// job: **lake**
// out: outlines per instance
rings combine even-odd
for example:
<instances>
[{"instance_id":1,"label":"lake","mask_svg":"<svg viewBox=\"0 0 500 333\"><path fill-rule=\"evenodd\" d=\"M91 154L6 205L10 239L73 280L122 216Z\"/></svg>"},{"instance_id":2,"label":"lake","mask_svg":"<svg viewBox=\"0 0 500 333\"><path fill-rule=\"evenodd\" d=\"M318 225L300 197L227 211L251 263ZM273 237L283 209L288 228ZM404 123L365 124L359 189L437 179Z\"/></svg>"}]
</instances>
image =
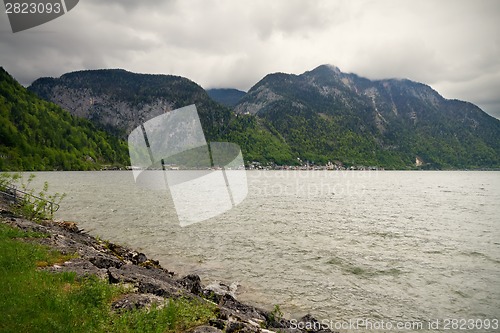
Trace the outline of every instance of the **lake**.
<instances>
[{"instance_id":1,"label":"lake","mask_svg":"<svg viewBox=\"0 0 500 333\"><path fill-rule=\"evenodd\" d=\"M107 171L103 172L37 172L37 182L49 181L49 191L68 193L55 217L75 221L89 233L142 250L151 258L159 259L163 266L180 274L198 273L205 284L215 281L240 282L237 299L270 309L277 303L288 317L297 317L310 312L317 318L340 322L363 318L375 321L425 322L440 319L442 326L446 318L467 319L500 319L500 172L444 171L247 171L249 190L247 198L235 208L214 218L185 227L179 226L172 200L167 192L147 190L136 186L131 171Z\"/></svg>"}]
</instances>

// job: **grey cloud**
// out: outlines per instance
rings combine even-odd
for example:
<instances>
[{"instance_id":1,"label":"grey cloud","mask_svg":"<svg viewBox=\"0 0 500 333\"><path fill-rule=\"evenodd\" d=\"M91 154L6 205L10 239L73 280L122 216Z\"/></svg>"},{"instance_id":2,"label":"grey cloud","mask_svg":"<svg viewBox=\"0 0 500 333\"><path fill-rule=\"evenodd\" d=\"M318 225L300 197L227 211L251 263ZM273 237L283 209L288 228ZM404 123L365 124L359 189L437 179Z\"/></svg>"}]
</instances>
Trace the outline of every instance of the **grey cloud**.
<instances>
[{"instance_id":1,"label":"grey cloud","mask_svg":"<svg viewBox=\"0 0 500 333\"><path fill-rule=\"evenodd\" d=\"M146 9L149 11L154 10L161 6L163 8L173 8L179 2L176 0L172 0L154 1L148 0L144 1L130 0L108 0L104 1L100 0L87 0L85 1L91 4L103 8L105 7L110 8L120 8L128 12L137 11L137 10Z\"/></svg>"},{"instance_id":2,"label":"grey cloud","mask_svg":"<svg viewBox=\"0 0 500 333\"><path fill-rule=\"evenodd\" d=\"M498 119L500 119L500 102L496 101L495 101L491 103L486 102L481 104L482 106L483 111L487 112L490 115Z\"/></svg>"},{"instance_id":3,"label":"grey cloud","mask_svg":"<svg viewBox=\"0 0 500 333\"><path fill-rule=\"evenodd\" d=\"M272 35L276 33L281 33L288 36L292 36L296 35L303 36L327 27L335 21L336 23L343 18L339 15L341 12L337 5L331 6L332 2L319 0L311 2L306 5L303 0L290 0L285 2L277 1L259 1L257 6L252 7L250 14L252 25L260 38L266 40Z\"/></svg>"},{"instance_id":4,"label":"grey cloud","mask_svg":"<svg viewBox=\"0 0 500 333\"><path fill-rule=\"evenodd\" d=\"M445 97L472 101L492 114L500 101L496 87L500 86L500 36L497 32L500 13L500 2L495 0L421 0L417 1L401 0L318 1L298 0L225 0L215 1L193 0L178 1L86 0L65 16L39 27L17 34L12 34L5 15L0 12L0 64L25 85L40 76L57 76L72 70L103 68L122 68L138 72L184 75L205 87L234 87L246 90L268 73L280 71L298 74L324 63L334 64L343 70L371 78L403 77L429 84L440 91Z\"/></svg>"}]
</instances>

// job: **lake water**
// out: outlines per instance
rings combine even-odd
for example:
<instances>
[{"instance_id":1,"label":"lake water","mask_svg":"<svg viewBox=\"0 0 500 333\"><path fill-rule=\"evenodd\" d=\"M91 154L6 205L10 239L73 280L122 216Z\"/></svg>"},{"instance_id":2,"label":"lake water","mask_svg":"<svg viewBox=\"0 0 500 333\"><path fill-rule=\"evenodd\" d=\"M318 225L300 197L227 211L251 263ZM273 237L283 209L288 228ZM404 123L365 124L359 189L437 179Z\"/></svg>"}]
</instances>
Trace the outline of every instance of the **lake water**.
<instances>
[{"instance_id":1,"label":"lake water","mask_svg":"<svg viewBox=\"0 0 500 333\"><path fill-rule=\"evenodd\" d=\"M241 300L270 309L277 303L286 315L295 318L308 312L335 323L361 319L376 321L407 322L424 322L440 319L439 329L444 329L444 319L500 319L500 172L362 171L248 171L249 195L238 207L212 219L183 228L178 225L172 201L166 193L146 190L136 186L131 172L118 171L114 172L57 172L37 173L37 181L48 180L51 191L68 193L56 217L79 222L79 226L95 235L142 250L150 257L159 259L163 266L182 275L193 272L199 274L205 284L215 280L241 283L236 296Z\"/></svg>"}]
</instances>

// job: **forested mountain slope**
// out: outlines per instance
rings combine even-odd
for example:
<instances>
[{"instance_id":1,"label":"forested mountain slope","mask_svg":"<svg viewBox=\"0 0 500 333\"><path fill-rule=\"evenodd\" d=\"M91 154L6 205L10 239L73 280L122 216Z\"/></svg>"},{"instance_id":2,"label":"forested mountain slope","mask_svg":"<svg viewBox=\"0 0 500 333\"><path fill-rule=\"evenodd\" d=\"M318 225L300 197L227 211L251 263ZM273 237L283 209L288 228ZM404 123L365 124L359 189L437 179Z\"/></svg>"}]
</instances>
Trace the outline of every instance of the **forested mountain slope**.
<instances>
[{"instance_id":1,"label":"forested mountain slope","mask_svg":"<svg viewBox=\"0 0 500 333\"><path fill-rule=\"evenodd\" d=\"M300 75L278 73L268 75L259 82L240 100L235 110L242 114L252 114L269 122L288 143L293 153L307 159L323 163L329 160L336 160L351 164L380 165L391 168L404 168L414 166L417 158L428 168L492 168L500 166L500 121L490 116L471 103L445 99L427 85L407 80L396 79L372 81L353 74L344 73L334 66L324 65Z\"/></svg>"},{"instance_id":2,"label":"forested mountain slope","mask_svg":"<svg viewBox=\"0 0 500 333\"><path fill-rule=\"evenodd\" d=\"M128 151L125 142L102 131L97 130L89 121L73 116L55 104L43 100L29 92L11 77L4 69L0 67L0 171L29 170L83 170L100 169L103 165L110 166L119 166L128 165Z\"/></svg>"},{"instance_id":3,"label":"forested mountain slope","mask_svg":"<svg viewBox=\"0 0 500 333\"><path fill-rule=\"evenodd\" d=\"M138 74L119 69L91 70L68 73L58 78L39 78L28 89L42 98L57 104L74 115L90 119L96 126L126 139L130 131L144 122L168 111L192 104L196 105L207 141L231 141L240 145L246 161L289 163L293 159L290 149L283 139L266 120L249 116L237 115L227 107L217 103L209 97L205 90L194 82L180 76L164 75Z\"/></svg>"}]
</instances>

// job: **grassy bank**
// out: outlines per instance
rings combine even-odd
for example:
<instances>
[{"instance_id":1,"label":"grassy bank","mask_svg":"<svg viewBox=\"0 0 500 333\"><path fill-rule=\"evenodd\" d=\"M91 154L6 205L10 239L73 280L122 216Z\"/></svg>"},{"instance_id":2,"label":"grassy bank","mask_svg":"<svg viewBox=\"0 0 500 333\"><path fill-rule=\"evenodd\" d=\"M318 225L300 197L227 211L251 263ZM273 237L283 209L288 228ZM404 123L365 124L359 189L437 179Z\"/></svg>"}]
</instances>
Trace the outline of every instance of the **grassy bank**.
<instances>
[{"instance_id":1,"label":"grassy bank","mask_svg":"<svg viewBox=\"0 0 500 333\"><path fill-rule=\"evenodd\" d=\"M114 312L111 307L112 302L127 292L126 286L112 285L95 277L78 278L74 273L51 273L39 268L63 262L70 257L33 242L35 238L46 237L42 233L28 232L0 223L0 284L2 291L0 299L0 332L180 332L207 322L215 316L215 308L208 304L184 299L168 300L165 305L149 309L133 310L120 313Z\"/></svg>"},{"instance_id":2,"label":"grassy bank","mask_svg":"<svg viewBox=\"0 0 500 333\"><path fill-rule=\"evenodd\" d=\"M180 278L160 265L158 261L127 247L101 240L79 229L73 221L52 221L53 209L46 209L51 200L57 205L65 195L48 195L48 184L38 193L29 186L34 176L30 176L26 182L22 182L22 174L0 174L0 212L0 332L198 332L255 332L263 328L280 330L291 326L290 321L284 320L278 306L271 312L239 302L231 294L229 286L217 283L204 287L198 275L192 274ZM21 189L21 193L15 192L14 183Z\"/></svg>"}]
</instances>

